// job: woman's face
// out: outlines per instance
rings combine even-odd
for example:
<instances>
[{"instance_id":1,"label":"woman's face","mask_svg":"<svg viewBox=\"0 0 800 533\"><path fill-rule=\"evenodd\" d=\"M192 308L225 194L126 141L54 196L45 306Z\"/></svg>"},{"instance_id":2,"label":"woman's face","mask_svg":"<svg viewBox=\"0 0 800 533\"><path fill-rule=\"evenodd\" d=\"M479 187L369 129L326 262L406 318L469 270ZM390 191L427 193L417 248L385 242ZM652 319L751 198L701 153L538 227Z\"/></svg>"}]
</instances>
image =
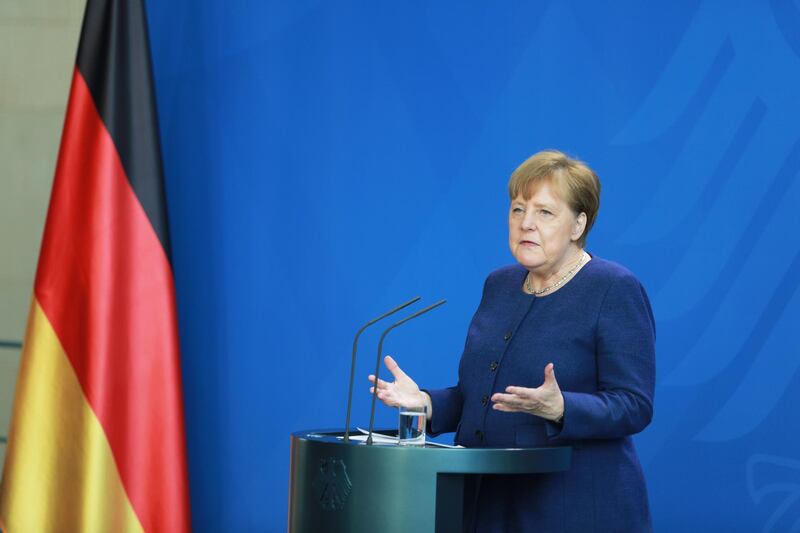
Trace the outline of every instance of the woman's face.
<instances>
[{"instance_id":1,"label":"woman's face","mask_svg":"<svg viewBox=\"0 0 800 533\"><path fill-rule=\"evenodd\" d=\"M512 200L509 213L509 245L512 253L518 262L530 271L546 275L556 271L575 254L568 252L574 248L570 245L580 238L585 222L585 215L576 216L566 203L559 199L551 185L546 181L536 185L535 190L528 200L521 195Z\"/></svg>"}]
</instances>

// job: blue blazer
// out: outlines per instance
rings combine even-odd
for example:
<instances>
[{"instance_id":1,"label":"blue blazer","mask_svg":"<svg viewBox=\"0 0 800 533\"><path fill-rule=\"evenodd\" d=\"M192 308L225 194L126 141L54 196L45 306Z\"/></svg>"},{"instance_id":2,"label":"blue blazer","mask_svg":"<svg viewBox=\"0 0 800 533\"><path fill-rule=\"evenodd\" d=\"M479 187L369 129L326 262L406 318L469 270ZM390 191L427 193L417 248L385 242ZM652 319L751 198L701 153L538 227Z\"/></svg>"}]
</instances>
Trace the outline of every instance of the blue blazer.
<instances>
[{"instance_id":1,"label":"blue blazer","mask_svg":"<svg viewBox=\"0 0 800 533\"><path fill-rule=\"evenodd\" d=\"M523 292L522 287L527 271L520 265L507 266L490 274L485 283L482 299L470 325L459 369L459 384L442 390L428 390L432 401L431 435L456 431L455 443L468 447L538 447L567 445L573 447L572 466L568 472L536 475L484 476L474 479L465 503L470 528L478 531L541 532L643 532L652 530L645 482L631 436L645 428L652 419L655 378L655 324L649 300L640 282L626 268L595 256L564 287L550 295L536 298ZM510 386L539 387L544 380L544 367L553 361L555 376L563 394L565 406L563 421L559 424L528 414L493 411L490 397Z\"/></svg>"}]
</instances>

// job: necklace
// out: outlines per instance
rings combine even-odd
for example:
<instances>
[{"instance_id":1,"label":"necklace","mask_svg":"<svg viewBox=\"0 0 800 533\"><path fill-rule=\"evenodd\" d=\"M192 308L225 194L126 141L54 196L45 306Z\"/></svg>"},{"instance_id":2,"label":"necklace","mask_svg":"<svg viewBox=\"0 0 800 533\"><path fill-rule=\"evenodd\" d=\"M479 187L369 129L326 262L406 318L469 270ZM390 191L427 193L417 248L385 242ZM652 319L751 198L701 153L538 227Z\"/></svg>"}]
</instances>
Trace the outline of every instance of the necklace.
<instances>
[{"instance_id":1,"label":"necklace","mask_svg":"<svg viewBox=\"0 0 800 533\"><path fill-rule=\"evenodd\" d=\"M574 274L579 267L583 264L585 256L584 252L582 250L581 255L579 260L572 269L571 269L560 279L556 282L548 286L538 290L534 290L531 285L530 278L530 271L526 277L525 284L527 291L531 294L538 296L551 291L556 288L562 285L570 276Z\"/></svg>"}]
</instances>

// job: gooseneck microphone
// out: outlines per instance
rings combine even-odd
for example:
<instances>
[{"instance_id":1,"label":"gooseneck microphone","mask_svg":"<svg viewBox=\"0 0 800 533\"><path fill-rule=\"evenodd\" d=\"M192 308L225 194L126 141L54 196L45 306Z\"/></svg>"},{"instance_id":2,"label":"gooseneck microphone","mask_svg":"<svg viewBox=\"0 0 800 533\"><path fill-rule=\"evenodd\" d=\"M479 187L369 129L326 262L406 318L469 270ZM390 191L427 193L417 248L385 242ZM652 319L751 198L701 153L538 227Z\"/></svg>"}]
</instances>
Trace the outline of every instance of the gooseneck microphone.
<instances>
[{"instance_id":1,"label":"gooseneck microphone","mask_svg":"<svg viewBox=\"0 0 800 533\"><path fill-rule=\"evenodd\" d=\"M357 346L358 340L361 334L365 329L379 321L399 311L420 300L422 298L418 296L388 311L364 324L356 333L353 341L351 366L348 397L345 429L344 438L344 442L349 442L349 434L351 410L356 359Z\"/></svg>"},{"instance_id":2,"label":"gooseneck microphone","mask_svg":"<svg viewBox=\"0 0 800 533\"><path fill-rule=\"evenodd\" d=\"M371 406L369 432L366 444L373 445L373 438L374 418L379 378L379 372L380 368L383 342L388 333L395 328L447 302L443 299L397 322L388 327L381 335L378 346L374 386Z\"/></svg>"}]
</instances>

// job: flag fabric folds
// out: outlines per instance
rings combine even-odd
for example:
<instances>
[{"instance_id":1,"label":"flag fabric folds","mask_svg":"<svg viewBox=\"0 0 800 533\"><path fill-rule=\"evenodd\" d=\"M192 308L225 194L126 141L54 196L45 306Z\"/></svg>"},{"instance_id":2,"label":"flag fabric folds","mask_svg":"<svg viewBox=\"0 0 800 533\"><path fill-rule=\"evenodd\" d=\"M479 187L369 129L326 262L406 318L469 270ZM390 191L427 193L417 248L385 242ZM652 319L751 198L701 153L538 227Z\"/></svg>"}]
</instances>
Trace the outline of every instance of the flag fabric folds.
<instances>
[{"instance_id":1,"label":"flag fabric folds","mask_svg":"<svg viewBox=\"0 0 800 533\"><path fill-rule=\"evenodd\" d=\"M86 8L22 354L0 494L0 527L7 533L48 531L181 532L190 530L189 503L181 381L174 288L156 112L146 22L143 0L89 0Z\"/></svg>"}]
</instances>

